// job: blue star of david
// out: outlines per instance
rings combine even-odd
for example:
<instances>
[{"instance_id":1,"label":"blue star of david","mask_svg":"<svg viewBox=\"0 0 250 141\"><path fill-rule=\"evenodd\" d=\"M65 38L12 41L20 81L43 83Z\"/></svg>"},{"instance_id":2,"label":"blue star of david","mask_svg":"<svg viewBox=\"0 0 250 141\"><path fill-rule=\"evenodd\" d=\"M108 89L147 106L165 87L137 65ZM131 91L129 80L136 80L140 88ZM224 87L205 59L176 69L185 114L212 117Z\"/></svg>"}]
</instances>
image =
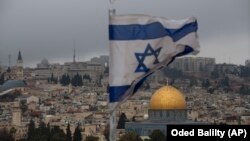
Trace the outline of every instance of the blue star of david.
<instances>
[{"instance_id":1,"label":"blue star of david","mask_svg":"<svg viewBox=\"0 0 250 141\"><path fill-rule=\"evenodd\" d=\"M159 55L162 48L161 47L155 50L152 48L150 44L148 44L144 52L145 53L135 53L135 56L139 64L138 65L135 71L136 72L148 72L149 70L145 64L144 65L144 61L147 56L152 56L152 54L155 58L154 62L152 63L155 64L159 63L158 58Z\"/></svg>"}]
</instances>

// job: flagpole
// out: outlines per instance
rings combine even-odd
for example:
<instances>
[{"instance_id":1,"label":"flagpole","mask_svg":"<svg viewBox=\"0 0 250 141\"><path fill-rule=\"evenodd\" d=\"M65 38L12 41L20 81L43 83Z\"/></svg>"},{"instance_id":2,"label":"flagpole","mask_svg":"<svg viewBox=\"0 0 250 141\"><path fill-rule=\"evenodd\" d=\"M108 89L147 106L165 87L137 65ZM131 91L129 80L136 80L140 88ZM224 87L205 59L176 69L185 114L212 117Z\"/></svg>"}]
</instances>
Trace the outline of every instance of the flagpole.
<instances>
[{"instance_id":1,"label":"flagpole","mask_svg":"<svg viewBox=\"0 0 250 141\"><path fill-rule=\"evenodd\" d=\"M113 110L110 114L109 112L110 115L108 116L110 117L109 120L109 141L117 141L116 130L117 126L116 111L117 110ZM113 7L114 0L109 0L110 2L109 17L109 22L110 24L111 17L113 14L114 16L116 11ZM109 109L111 109L113 103L110 103L109 101Z\"/></svg>"}]
</instances>

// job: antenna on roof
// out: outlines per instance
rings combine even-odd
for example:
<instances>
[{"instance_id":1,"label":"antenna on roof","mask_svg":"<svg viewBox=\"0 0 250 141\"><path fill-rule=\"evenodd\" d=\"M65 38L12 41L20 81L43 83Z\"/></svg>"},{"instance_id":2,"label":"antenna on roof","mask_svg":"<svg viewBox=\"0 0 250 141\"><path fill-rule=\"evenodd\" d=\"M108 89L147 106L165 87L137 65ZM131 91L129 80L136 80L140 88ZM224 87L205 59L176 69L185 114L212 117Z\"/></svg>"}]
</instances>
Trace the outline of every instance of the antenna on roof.
<instances>
[{"instance_id":1,"label":"antenna on roof","mask_svg":"<svg viewBox=\"0 0 250 141\"><path fill-rule=\"evenodd\" d=\"M75 60L76 57L75 48L75 40L73 40L74 53L73 56L73 62L76 62L76 58Z\"/></svg>"},{"instance_id":2,"label":"antenna on roof","mask_svg":"<svg viewBox=\"0 0 250 141\"><path fill-rule=\"evenodd\" d=\"M8 55L9 67L11 66L11 54Z\"/></svg>"}]
</instances>

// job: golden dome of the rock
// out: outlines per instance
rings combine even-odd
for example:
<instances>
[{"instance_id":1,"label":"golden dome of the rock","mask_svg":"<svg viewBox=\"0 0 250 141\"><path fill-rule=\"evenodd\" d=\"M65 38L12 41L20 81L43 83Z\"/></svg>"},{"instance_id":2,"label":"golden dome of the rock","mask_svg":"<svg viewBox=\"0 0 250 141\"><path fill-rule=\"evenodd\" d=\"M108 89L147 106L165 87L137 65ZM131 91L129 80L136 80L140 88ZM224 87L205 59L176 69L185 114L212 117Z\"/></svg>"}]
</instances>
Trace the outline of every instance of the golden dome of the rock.
<instances>
[{"instance_id":1,"label":"golden dome of the rock","mask_svg":"<svg viewBox=\"0 0 250 141\"><path fill-rule=\"evenodd\" d=\"M149 109L156 109L154 110L161 109L180 109L186 109L186 103L185 98L181 92L175 88L171 86L164 86L156 91L152 96L150 102Z\"/></svg>"}]
</instances>

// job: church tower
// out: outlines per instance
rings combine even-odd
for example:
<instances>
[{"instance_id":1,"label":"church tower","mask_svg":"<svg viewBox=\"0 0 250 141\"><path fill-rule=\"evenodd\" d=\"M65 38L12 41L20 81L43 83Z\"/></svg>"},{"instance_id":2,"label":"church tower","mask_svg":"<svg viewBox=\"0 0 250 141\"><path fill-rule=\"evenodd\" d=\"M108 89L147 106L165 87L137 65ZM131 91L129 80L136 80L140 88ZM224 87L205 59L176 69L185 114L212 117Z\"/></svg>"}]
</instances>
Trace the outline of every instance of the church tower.
<instances>
[{"instance_id":1,"label":"church tower","mask_svg":"<svg viewBox=\"0 0 250 141\"><path fill-rule=\"evenodd\" d=\"M16 67L16 74L17 78L15 79L19 80L23 80L23 62L22 58L21 51L19 50L17 62Z\"/></svg>"},{"instance_id":2,"label":"church tower","mask_svg":"<svg viewBox=\"0 0 250 141\"><path fill-rule=\"evenodd\" d=\"M21 126L21 111L19 101L15 101L13 106L12 109L12 125L15 126Z\"/></svg>"}]
</instances>

